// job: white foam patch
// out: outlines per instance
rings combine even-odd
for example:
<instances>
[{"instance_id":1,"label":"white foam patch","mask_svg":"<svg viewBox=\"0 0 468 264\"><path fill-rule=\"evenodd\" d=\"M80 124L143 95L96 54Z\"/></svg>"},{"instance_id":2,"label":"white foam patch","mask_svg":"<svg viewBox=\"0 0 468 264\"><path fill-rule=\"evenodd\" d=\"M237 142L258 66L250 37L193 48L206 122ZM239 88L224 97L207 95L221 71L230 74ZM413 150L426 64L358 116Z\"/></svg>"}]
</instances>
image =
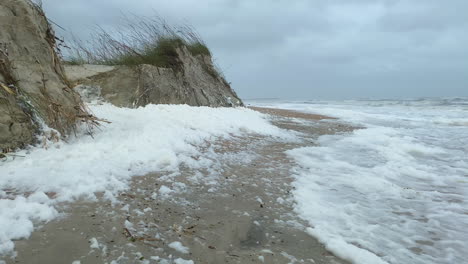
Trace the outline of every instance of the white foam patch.
<instances>
[{"instance_id":1,"label":"white foam patch","mask_svg":"<svg viewBox=\"0 0 468 264\"><path fill-rule=\"evenodd\" d=\"M21 197L17 197L13 200L5 199L0 199L0 253L5 253L14 249L14 245L11 240L15 239L28 238L33 229L33 221L48 221L58 216L57 211L46 203L42 203L30 198Z\"/></svg>"},{"instance_id":2,"label":"white foam patch","mask_svg":"<svg viewBox=\"0 0 468 264\"><path fill-rule=\"evenodd\" d=\"M174 260L174 263L177 264L194 264L194 261L190 260L186 260L181 258L178 258Z\"/></svg>"},{"instance_id":3,"label":"white foam patch","mask_svg":"<svg viewBox=\"0 0 468 264\"><path fill-rule=\"evenodd\" d=\"M179 252L184 254L188 254L190 252L188 247L183 246L182 242L176 241L169 244L167 245L171 248Z\"/></svg>"},{"instance_id":4,"label":"white foam patch","mask_svg":"<svg viewBox=\"0 0 468 264\"><path fill-rule=\"evenodd\" d=\"M99 243L96 238L92 237L94 238L92 238L89 240L90 244L90 248L93 249L99 249L100 246Z\"/></svg>"},{"instance_id":5,"label":"white foam patch","mask_svg":"<svg viewBox=\"0 0 468 264\"><path fill-rule=\"evenodd\" d=\"M232 134L253 133L282 137L287 137L287 133L270 124L263 114L244 108L223 108L191 107L183 105L150 105L136 109L119 108L109 104L89 106L95 115L113 123L105 124L91 137L84 134L84 130L78 132L78 138L70 138L68 143L60 142L47 148L33 148L15 153L22 156L5 162L0 162L0 236L0 254L5 254L13 249L12 239L27 238L33 230L33 220L46 221L53 219L57 214L53 204L62 201L71 201L79 197L94 198L94 193L106 191L105 195L111 199L119 191L126 189L132 176L161 171L177 171L180 164L195 167L205 167L211 165L208 159L199 162L195 157L200 154L197 147L220 138L229 138ZM43 196L41 201L37 196L30 198L18 196L13 200L7 200L6 190L13 190L17 194L33 192ZM47 192L56 193L54 201L44 198Z\"/></svg>"}]
</instances>

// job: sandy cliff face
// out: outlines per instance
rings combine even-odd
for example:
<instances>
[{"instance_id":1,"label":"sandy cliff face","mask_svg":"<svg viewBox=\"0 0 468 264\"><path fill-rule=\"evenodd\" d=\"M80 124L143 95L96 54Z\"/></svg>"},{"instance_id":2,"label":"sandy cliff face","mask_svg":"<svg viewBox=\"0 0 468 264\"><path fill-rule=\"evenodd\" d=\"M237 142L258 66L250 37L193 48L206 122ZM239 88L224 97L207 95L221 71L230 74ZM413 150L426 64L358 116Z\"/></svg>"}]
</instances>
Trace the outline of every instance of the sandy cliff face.
<instances>
[{"instance_id":1,"label":"sandy cliff face","mask_svg":"<svg viewBox=\"0 0 468 264\"><path fill-rule=\"evenodd\" d=\"M79 95L70 88L64 77L64 72L54 48L56 39L52 30L42 10L28 0L1 0L0 6L0 150L4 149L20 147L33 141L34 135L43 122L48 126L57 130L64 135L68 134L74 127L77 121L81 116L86 115Z\"/></svg>"},{"instance_id":2,"label":"sandy cliff face","mask_svg":"<svg viewBox=\"0 0 468 264\"><path fill-rule=\"evenodd\" d=\"M127 107L136 107L151 104L186 104L194 106L242 106L242 102L224 79L217 73L209 55L194 55L184 46L177 48L177 68L160 68L152 65L124 66L95 66L89 65L69 67L67 71L68 79L56 51L56 37L43 11L29 0L0 0L0 151L9 150L24 146L34 142L35 136L45 126L55 129L63 136L69 135L79 121L87 121L94 119L86 111L82 100L100 97L118 106Z\"/></svg>"},{"instance_id":3,"label":"sandy cliff face","mask_svg":"<svg viewBox=\"0 0 468 264\"><path fill-rule=\"evenodd\" d=\"M76 84L75 89L87 100L92 100L95 95L100 93L105 100L122 107L136 107L151 104L187 104L193 106L211 106L215 107L242 106L242 102L226 81L218 74L213 65L210 56L202 55L193 56L185 47L177 48L180 67L176 69L168 68L162 68L147 64L135 66L100 66L96 65L66 66L67 77Z\"/></svg>"}]
</instances>

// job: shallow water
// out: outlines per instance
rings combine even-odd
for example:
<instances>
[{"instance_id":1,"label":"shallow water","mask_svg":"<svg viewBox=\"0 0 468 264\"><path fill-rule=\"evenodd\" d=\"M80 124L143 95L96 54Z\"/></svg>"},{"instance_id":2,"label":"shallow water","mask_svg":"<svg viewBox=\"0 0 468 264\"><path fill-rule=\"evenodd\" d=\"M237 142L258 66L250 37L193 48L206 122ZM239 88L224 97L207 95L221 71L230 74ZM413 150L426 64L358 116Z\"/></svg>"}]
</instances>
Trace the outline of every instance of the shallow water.
<instances>
[{"instance_id":1,"label":"shallow water","mask_svg":"<svg viewBox=\"0 0 468 264\"><path fill-rule=\"evenodd\" d=\"M336 254L357 263L464 263L468 246L466 242L468 235L468 98L444 98L442 99L393 100L318 101L296 102L277 101L263 102L249 102L255 105L283 108L332 116L365 128L345 135L323 136L317 140L318 146L303 147L288 152L297 162L295 187L296 211L313 226L309 231Z\"/></svg>"}]
</instances>

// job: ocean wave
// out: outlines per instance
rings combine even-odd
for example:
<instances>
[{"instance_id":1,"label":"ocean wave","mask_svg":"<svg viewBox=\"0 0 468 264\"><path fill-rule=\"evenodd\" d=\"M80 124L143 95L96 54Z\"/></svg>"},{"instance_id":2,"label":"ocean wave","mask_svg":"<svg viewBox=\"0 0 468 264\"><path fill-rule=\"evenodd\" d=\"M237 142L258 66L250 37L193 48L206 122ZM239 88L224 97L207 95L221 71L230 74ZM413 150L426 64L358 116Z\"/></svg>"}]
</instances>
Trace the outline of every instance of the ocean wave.
<instances>
[{"instance_id":1,"label":"ocean wave","mask_svg":"<svg viewBox=\"0 0 468 264\"><path fill-rule=\"evenodd\" d=\"M412 263L416 264L437 263L463 263L468 247L465 242L468 235L468 148L467 126L468 122L468 98L422 98L407 100L375 100L329 101L325 104L303 104L294 102L271 104L267 106L332 116L365 128L346 135L323 136L312 146L293 150L287 153L299 164L293 172L296 178L294 195L297 203L296 210L310 225L309 232L336 254L354 263L364 264L387 263Z\"/></svg>"}]
</instances>

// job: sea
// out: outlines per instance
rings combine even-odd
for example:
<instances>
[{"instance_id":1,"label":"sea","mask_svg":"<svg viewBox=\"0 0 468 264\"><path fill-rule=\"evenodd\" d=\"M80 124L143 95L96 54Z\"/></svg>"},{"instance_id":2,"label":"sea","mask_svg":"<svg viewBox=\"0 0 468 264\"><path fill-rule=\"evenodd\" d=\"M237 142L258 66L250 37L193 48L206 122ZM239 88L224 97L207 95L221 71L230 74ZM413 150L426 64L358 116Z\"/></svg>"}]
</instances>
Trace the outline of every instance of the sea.
<instances>
[{"instance_id":1,"label":"sea","mask_svg":"<svg viewBox=\"0 0 468 264\"><path fill-rule=\"evenodd\" d=\"M288 155L295 160L296 166L292 172L295 178L294 187L295 211L309 223L308 231L335 254L354 263L365 264L391 263L395 264L412 263L419 264L438 263L468 264L468 98L425 98L401 100L354 100L336 101L308 100L297 101L275 100L257 100L245 101L250 105L288 109L331 116L339 119L320 122L341 122L361 128L347 133L321 136L314 144L288 151Z\"/></svg>"}]
</instances>

